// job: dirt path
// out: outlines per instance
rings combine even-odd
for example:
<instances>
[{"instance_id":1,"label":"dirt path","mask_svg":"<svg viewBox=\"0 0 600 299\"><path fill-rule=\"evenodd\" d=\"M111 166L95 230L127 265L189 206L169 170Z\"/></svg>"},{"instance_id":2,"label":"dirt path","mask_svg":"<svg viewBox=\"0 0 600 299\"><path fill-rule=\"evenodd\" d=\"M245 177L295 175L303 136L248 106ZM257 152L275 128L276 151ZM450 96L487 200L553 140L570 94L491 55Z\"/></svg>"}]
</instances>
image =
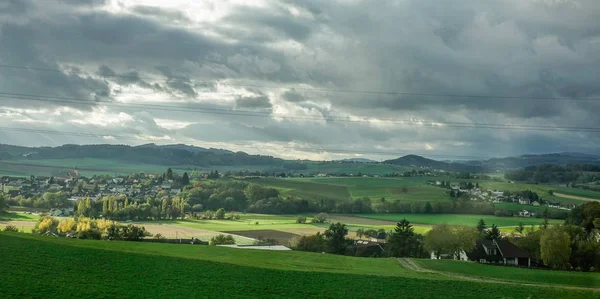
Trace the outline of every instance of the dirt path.
<instances>
[{"instance_id":1,"label":"dirt path","mask_svg":"<svg viewBox=\"0 0 600 299\"><path fill-rule=\"evenodd\" d=\"M584 197L577 196L564 194L555 192L554 191L553 195L564 198L569 199L579 200L586 201L600 201L599 199L588 198Z\"/></svg>"},{"instance_id":2,"label":"dirt path","mask_svg":"<svg viewBox=\"0 0 600 299\"><path fill-rule=\"evenodd\" d=\"M31 227L35 226L36 222L37 221L17 221L11 220L9 221L0 221L0 226L6 226L10 225L15 226L18 228L25 227Z\"/></svg>"},{"instance_id":3,"label":"dirt path","mask_svg":"<svg viewBox=\"0 0 600 299\"><path fill-rule=\"evenodd\" d=\"M439 271L423 268L417 264L409 258L397 258L402 267L411 270L419 272L433 273L453 278L464 280L480 282L502 284L519 285L523 286L544 287L558 288L579 290L583 290L600 292L600 289L596 288L580 287L575 286L555 285L525 283L523 283L502 280L479 277L470 276L448 272Z\"/></svg>"}]
</instances>

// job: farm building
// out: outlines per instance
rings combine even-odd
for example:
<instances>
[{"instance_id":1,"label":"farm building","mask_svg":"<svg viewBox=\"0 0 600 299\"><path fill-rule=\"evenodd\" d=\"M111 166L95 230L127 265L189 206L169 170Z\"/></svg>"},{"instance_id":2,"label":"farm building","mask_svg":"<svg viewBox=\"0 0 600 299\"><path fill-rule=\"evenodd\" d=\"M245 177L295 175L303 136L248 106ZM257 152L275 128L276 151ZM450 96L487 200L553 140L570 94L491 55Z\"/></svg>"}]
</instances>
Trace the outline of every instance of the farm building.
<instances>
[{"instance_id":1,"label":"farm building","mask_svg":"<svg viewBox=\"0 0 600 299\"><path fill-rule=\"evenodd\" d=\"M531 258L527 252L508 241L504 240L495 241L484 240L478 242L475 248L470 252L466 254L469 260L481 263L486 263L519 266L525 266L529 267L531 264Z\"/></svg>"},{"instance_id":2,"label":"farm building","mask_svg":"<svg viewBox=\"0 0 600 299\"><path fill-rule=\"evenodd\" d=\"M384 251L385 251L381 244L377 242L374 242L362 240L358 240L354 242L355 254L355 256L366 257L374 257L383 255Z\"/></svg>"}]
</instances>

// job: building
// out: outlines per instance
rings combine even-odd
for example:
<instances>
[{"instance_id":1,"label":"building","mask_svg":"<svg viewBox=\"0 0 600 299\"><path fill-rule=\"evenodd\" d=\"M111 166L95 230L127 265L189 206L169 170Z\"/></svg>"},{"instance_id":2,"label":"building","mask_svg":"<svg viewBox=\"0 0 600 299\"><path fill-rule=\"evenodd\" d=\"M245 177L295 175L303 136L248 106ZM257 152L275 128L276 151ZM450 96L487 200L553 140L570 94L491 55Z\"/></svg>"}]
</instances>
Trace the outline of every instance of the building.
<instances>
[{"instance_id":1,"label":"building","mask_svg":"<svg viewBox=\"0 0 600 299\"><path fill-rule=\"evenodd\" d=\"M526 205L532 204L531 203L529 199L527 199L523 198L519 198L518 200L519 204Z\"/></svg>"},{"instance_id":2,"label":"building","mask_svg":"<svg viewBox=\"0 0 600 299\"><path fill-rule=\"evenodd\" d=\"M482 241L478 241L475 248L470 252L466 254L469 260L481 263L496 264L516 266L522 266L531 267L531 258L527 252L508 241L504 240L484 240Z\"/></svg>"},{"instance_id":3,"label":"building","mask_svg":"<svg viewBox=\"0 0 600 299\"><path fill-rule=\"evenodd\" d=\"M531 217L535 217L535 213L534 212L530 212L526 210L523 210L518 213L518 214L520 217L524 217L528 218Z\"/></svg>"}]
</instances>

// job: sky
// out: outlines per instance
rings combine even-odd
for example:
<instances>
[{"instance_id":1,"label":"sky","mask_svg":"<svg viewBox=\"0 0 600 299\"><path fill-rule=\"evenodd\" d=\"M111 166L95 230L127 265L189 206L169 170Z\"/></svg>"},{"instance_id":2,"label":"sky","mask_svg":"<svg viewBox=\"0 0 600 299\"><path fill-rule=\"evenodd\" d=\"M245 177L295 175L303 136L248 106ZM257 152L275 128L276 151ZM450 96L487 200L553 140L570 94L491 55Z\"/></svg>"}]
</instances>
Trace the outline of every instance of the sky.
<instances>
[{"instance_id":1,"label":"sky","mask_svg":"<svg viewBox=\"0 0 600 299\"><path fill-rule=\"evenodd\" d=\"M55 146L65 144L166 144L179 143L295 159L327 160L359 157L380 160L410 154L453 160L560 152L600 153L600 6L596 0L421 0L371 1L349 0L254 0L5 0L0 2L0 143L30 146Z\"/></svg>"}]
</instances>

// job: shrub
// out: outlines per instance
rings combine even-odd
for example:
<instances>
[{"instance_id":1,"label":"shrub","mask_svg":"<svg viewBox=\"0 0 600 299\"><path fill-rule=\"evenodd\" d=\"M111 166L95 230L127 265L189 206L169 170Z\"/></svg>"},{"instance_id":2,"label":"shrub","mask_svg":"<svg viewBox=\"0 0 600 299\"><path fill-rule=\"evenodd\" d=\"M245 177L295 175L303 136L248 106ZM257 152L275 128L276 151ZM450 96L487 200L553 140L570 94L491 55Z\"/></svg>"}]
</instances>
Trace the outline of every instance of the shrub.
<instances>
[{"instance_id":1,"label":"shrub","mask_svg":"<svg viewBox=\"0 0 600 299\"><path fill-rule=\"evenodd\" d=\"M17 227L12 225L10 225L6 226L3 230L5 232L19 232L18 228Z\"/></svg>"},{"instance_id":2,"label":"shrub","mask_svg":"<svg viewBox=\"0 0 600 299\"><path fill-rule=\"evenodd\" d=\"M102 233L100 230L93 228L77 232L77 238L81 239L85 239L100 240L102 237Z\"/></svg>"},{"instance_id":3,"label":"shrub","mask_svg":"<svg viewBox=\"0 0 600 299\"><path fill-rule=\"evenodd\" d=\"M320 213L316 215L315 215L313 219L312 220L313 223L326 223L327 221L328 215L325 213Z\"/></svg>"},{"instance_id":4,"label":"shrub","mask_svg":"<svg viewBox=\"0 0 600 299\"><path fill-rule=\"evenodd\" d=\"M212 238L211 239L209 244L212 245L230 245L235 244L235 241L233 237L234 236L221 234Z\"/></svg>"},{"instance_id":5,"label":"shrub","mask_svg":"<svg viewBox=\"0 0 600 299\"><path fill-rule=\"evenodd\" d=\"M298 216L296 222L297 223L303 224L306 223L306 217L302 216Z\"/></svg>"},{"instance_id":6,"label":"shrub","mask_svg":"<svg viewBox=\"0 0 600 299\"><path fill-rule=\"evenodd\" d=\"M225 218L225 210L222 208L221 208L217 210L215 214L215 218L219 220L221 220Z\"/></svg>"},{"instance_id":7,"label":"shrub","mask_svg":"<svg viewBox=\"0 0 600 299\"><path fill-rule=\"evenodd\" d=\"M38 221L33 230L33 232L41 234L50 233L56 233L59 222L58 220L52 217L48 216L43 216L38 219Z\"/></svg>"}]
</instances>

